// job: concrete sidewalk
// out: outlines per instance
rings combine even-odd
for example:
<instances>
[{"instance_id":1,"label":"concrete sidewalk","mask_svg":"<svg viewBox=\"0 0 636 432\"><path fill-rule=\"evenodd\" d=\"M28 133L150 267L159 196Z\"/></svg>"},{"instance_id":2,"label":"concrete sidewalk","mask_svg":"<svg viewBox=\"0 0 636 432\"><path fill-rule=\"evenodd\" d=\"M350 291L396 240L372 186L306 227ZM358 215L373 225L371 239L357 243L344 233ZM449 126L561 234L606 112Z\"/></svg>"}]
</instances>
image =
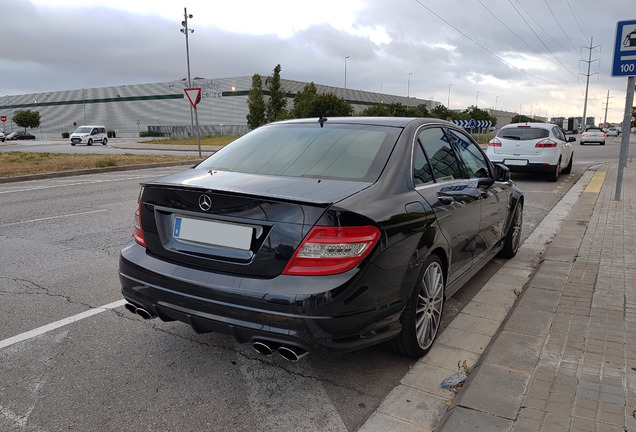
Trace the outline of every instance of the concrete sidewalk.
<instances>
[{"instance_id":1,"label":"concrete sidewalk","mask_svg":"<svg viewBox=\"0 0 636 432\"><path fill-rule=\"evenodd\" d=\"M636 430L636 226L636 164L624 169L621 201L614 201L618 163L610 163L586 173L524 243L516 257L508 261L442 334L430 352L414 366L360 430L364 432L392 430L397 432L432 431L619 431ZM457 395L439 386L443 379L458 371L458 363L465 360L473 370Z\"/></svg>"}]
</instances>

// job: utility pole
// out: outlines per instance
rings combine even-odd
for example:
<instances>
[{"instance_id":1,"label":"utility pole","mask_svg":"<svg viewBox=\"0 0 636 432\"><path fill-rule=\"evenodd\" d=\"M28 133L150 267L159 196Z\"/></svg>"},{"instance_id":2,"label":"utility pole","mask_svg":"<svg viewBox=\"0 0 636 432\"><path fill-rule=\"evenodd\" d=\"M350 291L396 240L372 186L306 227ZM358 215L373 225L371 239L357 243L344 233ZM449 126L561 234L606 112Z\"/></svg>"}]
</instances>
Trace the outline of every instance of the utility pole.
<instances>
[{"instance_id":1,"label":"utility pole","mask_svg":"<svg viewBox=\"0 0 636 432\"><path fill-rule=\"evenodd\" d=\"M601 45L592 46L593 41L593 37L591 37L590 47L583 47L583 48L589 49L589 54L588 61L580 60L587 63L587 74L585 74L586 78L586 87L584 105L583 115L582 124L583 122L582 132L584 132L586 128L587 123L586 122L586 115L588 95L589 86L590 68L592 61L598 61L598 59L591 60L592 50Z\"/></svg>"},{"instance_id":2,"label":"utility pole","mask_svg":"<svg viewBox=\"0 0 636 432\"><path fill-rule=\"evenodd\" d=\"M607 95L605 107L604 124L607 124L608 106L608 104L610 97L610 90L608 90Z\"/></svg>"}]
</instances>

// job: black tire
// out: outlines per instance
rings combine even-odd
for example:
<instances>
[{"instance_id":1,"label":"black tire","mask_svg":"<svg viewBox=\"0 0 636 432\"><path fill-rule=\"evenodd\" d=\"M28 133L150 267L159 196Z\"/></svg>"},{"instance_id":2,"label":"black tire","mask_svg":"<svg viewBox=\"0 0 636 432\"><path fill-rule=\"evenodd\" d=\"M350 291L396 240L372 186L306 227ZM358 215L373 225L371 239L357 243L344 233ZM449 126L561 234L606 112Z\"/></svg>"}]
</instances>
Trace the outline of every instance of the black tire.
<instances>
[{"instance_id":1,"label":"black tire","mask_svg":"<svg viewBox=\"0 0 636 432\"><path fill-rule=\"evenodd\" d=\"M510 226L505 236L503 249L499 252L498 256L505 258L511 258L515 256L520 246L521 240L521 234L523 219L523 202L518 201L513 214Z\"/></svg>"},{"instance_id":2,"label":"black tire","mask_svg":"<svg viewBox=\"0 0 636 432\"><path fill-rule=\"evenodd\" d=\"M104 138L102 141L103 146L104 145L107 145L108 140L106 139L108 138Z\"/></svg>"},{"instance_id":3,"label":"black tire","mask_svg":"<svg viewBox=\"0 0 636 432\"><path fill-rule=\"evenodd\" d=\"M92 138L91 140L90 138L87 143L88 146L92 146L93 142Z\"/></svg>"},{"instance_id":4,"label":"black tire","mask_svg":"<svg viewBox=\"0 0 636 432\"><path fill-rule=\"evenodd\" d=\"M573 161L573 154L572 154L569 162L567 167L561 171L564 174L570 174L572 169Z\"/></svg>"},{"instance_id":5,"label":"black tire","mask_svg":"<svg viewBox=\"0 0 636 432\"><path fill-rule=\"evenodd\" d=\"M71 142L71 146L75 146L76 144L73 142Z\"/></svg>"},{"instance_id":6,"label":"black tire","mask_svg":"<svg viewBox=\"0 0 636 432\"><path fill-rule=\"evenodd\" d=\"M552 171L548 173L547 177L548 181L552 182L556 182L558 179L560 172L560 167L561 161L559 158L559 160L555 166L553 167Z\"/></svg>"},{"instance_id":7,"label":"black tire","mask_svg":"<svg viewBox=\"0 0 636 432\"><path fill-rule=\"evenodd\" d=\"M439 330L443 310L445 286L445 277L440 259L436 255L432 255L423 263L423 271L404 310L400 319L402 326L401 332L392 340L387 343L388 348L404 356L418 358L426 354L431 348Z\"/></svg>"},{"instance_id":8,"label":"black tire","mask_svg":"<svg viewBox=\"0 0 636 432\"><path fill-rule=\"evenodd\" d=\"M605 142L603 142L601 143L599 144L603 146L605 145Z\"/></svg>"}]
</instances>

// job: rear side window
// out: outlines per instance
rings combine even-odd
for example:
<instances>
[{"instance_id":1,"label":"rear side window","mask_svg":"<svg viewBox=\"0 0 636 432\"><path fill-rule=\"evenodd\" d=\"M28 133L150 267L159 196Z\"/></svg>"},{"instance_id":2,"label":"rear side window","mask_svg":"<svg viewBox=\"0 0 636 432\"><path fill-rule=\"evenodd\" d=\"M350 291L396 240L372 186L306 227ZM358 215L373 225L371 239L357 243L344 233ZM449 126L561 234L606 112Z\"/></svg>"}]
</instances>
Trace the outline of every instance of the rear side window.
<instances>
[{"instance_id":1,"label":"rear side window","mask_svg":"<svg viewBox=\"0 0 636 432\"><path fill-rule=\"evenodd\" d=\"M523 126L519 127L502 128L497 135L497 137L501 138L519 140L523 141L526 140L535 140L549 137L549 130L528 126Z\"/></svg>"},{"instance_id":2,"label":"rear side window","mask_svg":"<svg viewBox=\"0 0 636 432\"><path fill-rule=\"evenodd\" d=\"M429 128L421 131L418 136L418 140L422 147L431 166L434 178L436 182L463 178L460 166L457 160L456 156L448 139L441 128Z\"/></svg>"},{"instance_id":3,"label":"rear side window","mask_svg":"<svg viewBox=\"0 0 636 432\"><path fill-rule=\"evenodd\" d=\"M476 144L465 135L449 128L447 131L450 137L464 162L470 178L481 178L490 176L489 166L484 155L480 150Z\"/></svg>"},{"instance_id":4,"label":"rear side window","mask_svg":"<svg viewBox=\"0 0 636 432\"><path fill-rule=\"evenodd\" d=\"M364 125L330 124L326 122L322 128L317 122L313 124L274 124L260 128L242 137L204 161L199 167L203 169L258 174L298 177L307 177L371 181L377 180L402 130L398 128Z\"/></svg>"}]
</instances>

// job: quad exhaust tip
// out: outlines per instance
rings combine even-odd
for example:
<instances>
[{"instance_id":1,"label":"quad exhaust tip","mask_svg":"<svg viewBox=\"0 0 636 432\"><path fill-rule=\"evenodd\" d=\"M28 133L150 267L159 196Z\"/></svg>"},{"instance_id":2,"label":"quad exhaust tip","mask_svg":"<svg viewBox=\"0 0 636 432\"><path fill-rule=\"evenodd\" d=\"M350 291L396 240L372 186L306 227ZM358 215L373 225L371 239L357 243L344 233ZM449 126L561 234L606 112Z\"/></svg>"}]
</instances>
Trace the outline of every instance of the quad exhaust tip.
<instances>
[{"instance_id":1,"label":"quad exhaust tip","mask_svg":"<svg viewBox=\"0 0 636 432\"><path fill-rule=\"evenodd\" d=\"M144 319L148 320L154 318L154 317L155 316L145 309L136 305L132 303L125 303L125 308L131 312L138 315Z\"/></svg>"},{"instance_id":2,"label":"quad exhaust tip","mask_svg":"<svg viewBox=\"0 0 636 432\"><path fill-rule=\"evenodd\" d=\"M278 344L273 342L257 340L252 343L252 347L259 353L266 356L272 356L276 352L282 357L288 361L297 362L308 355L307 351L298 347L287 345Z\"/></svg>"}]
</instances>

